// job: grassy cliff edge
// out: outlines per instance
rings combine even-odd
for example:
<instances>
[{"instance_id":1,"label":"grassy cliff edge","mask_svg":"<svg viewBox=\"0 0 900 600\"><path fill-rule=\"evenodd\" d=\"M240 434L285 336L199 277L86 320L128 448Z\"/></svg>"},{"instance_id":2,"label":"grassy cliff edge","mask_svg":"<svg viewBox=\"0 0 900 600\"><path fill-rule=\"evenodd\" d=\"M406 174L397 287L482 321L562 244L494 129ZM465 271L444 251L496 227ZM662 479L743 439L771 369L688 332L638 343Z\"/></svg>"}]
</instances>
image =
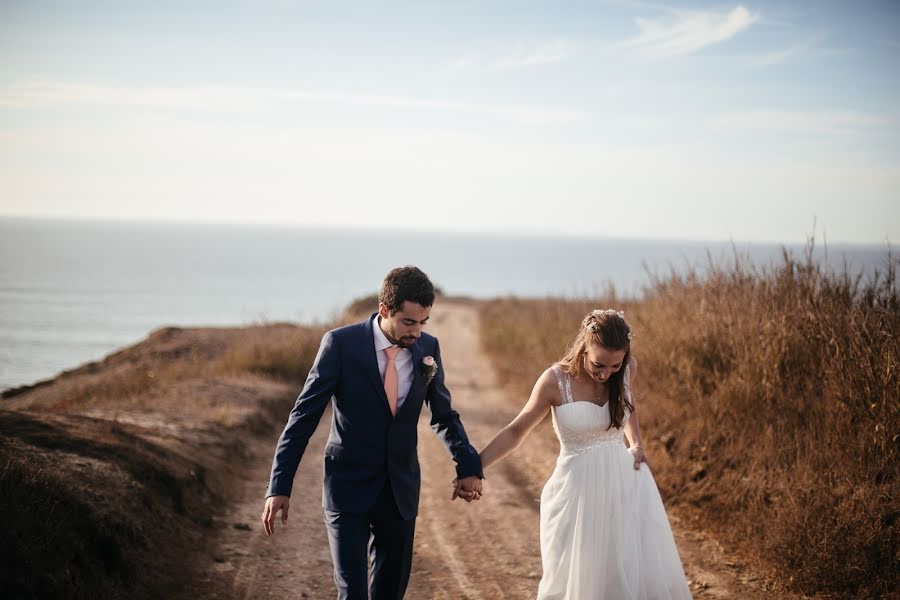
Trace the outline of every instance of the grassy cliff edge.
<instances>
[{"instance_id":1,"label":"grassy cliff edge","mask_svg":"<svg viewBox=\"0 0 900 600\"><path fill-rule=\"evenodd\" d=\"M142 342L39 385L5 391L0 409L0 528L5 534L0 549L0 585L4 598L143 598L178 597L196 575L195 562L209 562L209 533L216 527L231 526L220 521L218 508L227 502L226 492L238 475L247 437L270 432L272 424L283 419L311 365L323 328L275 324L227 329L159 329Z\"/></svg>"}]
</instances>

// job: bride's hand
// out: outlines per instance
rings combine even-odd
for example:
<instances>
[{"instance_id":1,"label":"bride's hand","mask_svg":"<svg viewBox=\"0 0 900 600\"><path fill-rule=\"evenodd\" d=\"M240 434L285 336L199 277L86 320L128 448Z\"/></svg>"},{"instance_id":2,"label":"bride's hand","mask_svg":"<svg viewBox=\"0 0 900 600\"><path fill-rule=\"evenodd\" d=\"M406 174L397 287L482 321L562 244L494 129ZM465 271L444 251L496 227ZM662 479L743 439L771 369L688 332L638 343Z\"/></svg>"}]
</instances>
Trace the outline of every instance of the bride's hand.
<instances>
[{"instance_id":1,"label":"bride's hand","mask_svg":"<svg viewBox=\"0 0 900 600\"><path fill-rule=\"evenodd\" d=\"M469 502L480 499L481 495L481 490L480 479L472 490L467 490L464 482L454 478L451 484L454 488L453 494L451 497L451 501L456 499L458 497L463 499Z\"/></svg>"},{"instance_id":2,"label":"bride's hand","mask_svg":"<svg viewBox=\"0 0 900 600\"><path fill-rule=\"evenodd\" d=\"M642 446L635 446L628 449L628 450L632 455L634 459L634 469L639 471L641 462L649 464Z\"/></svg>"}]
</instances>

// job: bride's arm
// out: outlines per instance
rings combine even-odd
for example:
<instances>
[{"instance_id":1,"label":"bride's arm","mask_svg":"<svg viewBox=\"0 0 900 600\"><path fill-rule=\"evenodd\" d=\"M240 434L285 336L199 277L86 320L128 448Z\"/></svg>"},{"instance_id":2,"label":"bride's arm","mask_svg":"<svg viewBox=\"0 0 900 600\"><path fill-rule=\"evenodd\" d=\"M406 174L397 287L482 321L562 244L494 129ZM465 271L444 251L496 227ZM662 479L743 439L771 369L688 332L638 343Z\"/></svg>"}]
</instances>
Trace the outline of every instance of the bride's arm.
<instances>
[{"instance_id":1,"label":"bride's arm","mask_svg":"<svg viewBox=\"0 0 900 600\"><path fill-rule=\"evenodd\" d=\"M628 368L630 369L629 378L632 389L632 395L631 400L633 408L630 416L626 422L624 427L624 431L629 443L629 449L634 457L635 463L634 468L639 470L641 462L647 462L641 436L637 405L633 391L634 381L637 368L637 361L632 357Z\"/></svg>"},{"instance_id":2,"label":"bride's arm","mask_svg":"<svg viewBox=\"0 0 900 600\"><path fill-rule=\"evenodd\" d=\"M506 426L498 432L480 454L483 470L498 462L515 449L541 420L545 417L553 403L554 395L559 398L559 392L555 377L551 369L547 369L539 378L535 384L529 399L518 415Z\"/></svg>"}]
</instances>

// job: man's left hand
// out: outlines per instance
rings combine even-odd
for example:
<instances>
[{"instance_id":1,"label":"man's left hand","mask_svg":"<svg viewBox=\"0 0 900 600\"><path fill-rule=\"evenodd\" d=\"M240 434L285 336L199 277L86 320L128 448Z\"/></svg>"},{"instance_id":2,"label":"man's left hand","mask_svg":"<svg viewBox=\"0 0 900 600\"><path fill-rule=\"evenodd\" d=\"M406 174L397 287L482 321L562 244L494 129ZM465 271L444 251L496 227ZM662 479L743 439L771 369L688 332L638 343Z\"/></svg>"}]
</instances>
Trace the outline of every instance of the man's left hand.
<instances>
[{"instance_id":1,"label":"man's left hand","mask_svg":"<svg viewBox=\"0 0 900 600\"><path fill-rule=\"evenodd\" d=\"M482 479L477 476L472 476L461 479L453 479L454 491L451 500L454 500L458 497L463 499L469 502L480 499L482 492Z\"/></svg>"}]
</instances>

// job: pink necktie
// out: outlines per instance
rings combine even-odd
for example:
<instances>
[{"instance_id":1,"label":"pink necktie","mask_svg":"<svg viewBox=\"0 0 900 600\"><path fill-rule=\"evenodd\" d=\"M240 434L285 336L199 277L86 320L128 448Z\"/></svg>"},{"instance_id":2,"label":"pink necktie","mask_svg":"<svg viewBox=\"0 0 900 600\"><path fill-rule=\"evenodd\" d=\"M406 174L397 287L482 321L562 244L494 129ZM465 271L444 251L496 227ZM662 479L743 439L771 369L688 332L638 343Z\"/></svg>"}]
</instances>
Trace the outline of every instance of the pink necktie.
<instances>
[{"instance_id":1,"label":"pink necktie","mask_svg":"<svg viewBox=\"0 0 900 600\"><path fill-rule=\"evenodd\" d=\"M384 377L384 387L392 415L396 416L398 399L398 391L399 385L397 367L396 369L395 359L400 350L396 345L385 349L387 360Z\"/></svg>"}]
</instances>

